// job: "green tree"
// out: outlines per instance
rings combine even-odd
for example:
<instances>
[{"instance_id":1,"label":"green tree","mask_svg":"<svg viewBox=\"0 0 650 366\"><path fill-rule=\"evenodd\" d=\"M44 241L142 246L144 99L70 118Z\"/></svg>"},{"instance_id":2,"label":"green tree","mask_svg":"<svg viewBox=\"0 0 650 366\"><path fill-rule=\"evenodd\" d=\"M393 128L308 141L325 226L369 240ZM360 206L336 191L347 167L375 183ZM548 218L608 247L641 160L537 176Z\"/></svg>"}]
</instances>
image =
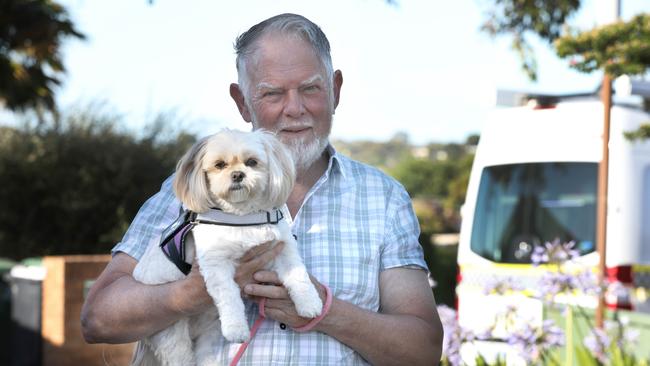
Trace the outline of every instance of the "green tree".
<instances>
[{"instance_id":1,"label":"green tree","mask_svg":"<svg viewBox=\"0 0 650 366\"><path fill-rule=\"evenodd\" d=\"M506 35L512 37L512 47L520 57L522 64L522 68L531 80L537 80L537 66L533 51L530 45L529 37L534 34L550 45L556 39L561 35L563 27L567 21L580 8L580 0L492 0L493 5L487 12L487 18L480 28L492 36Z\"/></svg>"},{"instance_id":2,"label":"green tree","mask_svg":"<svg viewBox=\"0 0 650 366\"><path fill-rule=\"evenodd\" d=\"M75 28L64 7L56 2L47 0L0 0L0 104L4 104L9 109L15 111L23 111L34 108L55 111L54 88L60 84L65 70L62 60L61 49L62 41L66 38L84 39L84 35Z\"/></svg>"},{"instance_id":3,"label":"green tree","mask_svg":"<svg viewBox=\"0 0 650 366\"><path fill-rule=\"evenodd\" d=\"M120 239L142 203L159 189L161 182L173 172L176 162L195 140L194 136L183 133L169 133L165 139L165 130L160 126L173 122L161 116L150 131L140 138L120 130L120 118L92 111L81 111L63 117L60 129L48 124L40 125L26 124L18 128L0 127L0 252L0 257L19 259L29 256L105 253Z\"/></svg>"},{"instance_id":4,"label":"green tree","mask_svg":"<svg viewBox=\"0 0 650 366\"><path fill-rule=\"evenodd\" d=\"M472 134L468 136L465 141L465 145L472 146L477 146L479 142L480 138L480 135L478 134Z\"/></svg>"},{"instance_id":5,"label":"green tree","mask_svg":"<svg viewBox=\"0 0 650 366\"><path fill-rule=\"evenodd\" d=\"M447 161L441 162L436 162L426 159L420 159L410 158L402 162L389 171L394 178L401 182L412 197L445 197L448 192L448 183L455 174L456 170L453 164Z\"/></svg>"},{"instance_id":6,"label":"green tree","mask_svg":"<svg viewBox=\"0 0 650 366\"><path fill-rule=\"evenodd\" d=\"M627 22L619 21L609 25L599 27L583 32L575 32L562 36L555 41L555 46L558 56L570 60L570 67L588 73L598 70L602 70L613 77L617 77L624 74L631 75L644 74L650 66L650 14L639 14Z\"/></svg>"},{"instance_id":7,"label":"green tree","mask_svg":"<svg viewBox=\"0 0 650 366\"><path fill-rule=\"evenodd\" d=\"M482 29L492 35L509 34L513 37L513 47L521 56L524 69L531 79L536 80L536 68L533 54L525 38L527 33L535 34L544 40L553 43L558 56L570 60L569 66L583 72L592 72L600 69L614 78L623 74L634 75L645 74L650 68L650 14L640 14L627 21L620 21L583 32L572 31L562 35L565 22L580 8L580 0L493 0L494 4ZM647 136L647 126L642 126L636 131L630 132L626 137L632 139Z\"/></svg>"},{"instance_id":8,"label":"green tree","mask_svg":"<svg viewBox=\"0 0 650 366\"><path fill-rule=\"evenodd\" d=\"M595 28L589 31L564 35L555 41L555 46L558 56L570 60L570 66L582 72L589 73L598 70L602 70L613 78L626 74L631 75L645 74L650 68L650 14L640 14L627 21L620 21L607 25ZM636 130L625 133L625 137L630 140L643 139L650 136L650 122L642 125ZM649 101L646 97L646 107Z\"/></svg>"},{"instance_id":9,"label":"green tree","mask_svg":"<svg viewBox=\"0 0 650 366\"><path fill-rule=\"evenodd\" d=\"M470 176L472 166L474 158L474 154L467 154L457 161L456 166L456 173L452 179L448 182L447 191L448 193L444 201L444 205L445 209L455 212L459 212L461 205L464 203Z\"/></svg>"},{"instance_id":10,"label":"green tree","mask_svg":"<svg viewBox=\"0 0 650 366\"><path fill-rule=\"evenodd\" d=\"M404 185L409 194L414 200L414 207L421 224L422 231L430 233L439 232L457 232L460 221L460 206L464 202L473 156L465 154L458 159L442 161L434 161L426 159L419 159L411 158L401 162L393 169L389 170L390 174Z\"/></svg>"},{"instance_id":11,"label":"green tree","mask_svg":"<svg viewBox=\"0 0 650 366\"><path fill-rule=\"evenodd\" d=\"M473 159L473 145L478 142L478 135L469 136L466 144L447 143L449 144L430 143L422 147L415 148L409 144L406 134L398 134L386 142L356 141L352 142L338 141L333 142L337 149L353 158L382 169L402 183L413 199L414 208L420 222L423 235L440 232L454 232L459 229L460 219L460 206L464 202L466 190Z\"/></svg>"}]
</instances>

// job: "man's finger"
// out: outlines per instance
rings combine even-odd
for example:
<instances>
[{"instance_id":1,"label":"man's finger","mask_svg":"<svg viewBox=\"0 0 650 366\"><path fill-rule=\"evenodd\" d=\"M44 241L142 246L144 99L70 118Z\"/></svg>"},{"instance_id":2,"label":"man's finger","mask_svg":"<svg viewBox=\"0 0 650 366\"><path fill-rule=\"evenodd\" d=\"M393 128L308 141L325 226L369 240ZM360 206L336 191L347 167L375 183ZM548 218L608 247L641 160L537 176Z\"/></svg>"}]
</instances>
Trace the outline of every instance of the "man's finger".
<instances>
[{"instance_id":1,"label":"man's finger","mask_svg":"<svg viewBox=\"0 0 650 366\"><path fill-rule=\"evenodd\" d=\"M250 296L256 296L269 298L274 299L282 299L288 297L288 292L284 287L280 286L269 285L253 284L247 284L244 288L245 293Z\"/></svg>"},{"instance_id":2,"label":"man's finger","mask_svg":"<svg viewBox=\"0 0 650 366\"><path fill-rule=\"evenodd\" d=\"M281 283L278 276L276 272L272 271L262 270L256 272L253 277L255 280L261 283L268 283L277 285L281 285Z\"/></svg>"}]
</instances>

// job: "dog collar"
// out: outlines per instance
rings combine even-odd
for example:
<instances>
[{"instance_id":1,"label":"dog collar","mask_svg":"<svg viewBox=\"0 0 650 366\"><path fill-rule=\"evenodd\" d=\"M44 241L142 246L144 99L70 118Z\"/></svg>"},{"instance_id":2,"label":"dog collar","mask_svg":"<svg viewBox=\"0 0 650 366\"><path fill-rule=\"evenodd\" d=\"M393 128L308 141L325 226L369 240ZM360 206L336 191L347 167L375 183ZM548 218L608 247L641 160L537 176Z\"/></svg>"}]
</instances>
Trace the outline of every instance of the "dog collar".
<instances>
[{"instance_id":1,"label":"dog collar","mask_svg":"<svg viewBox=\"0 0 650 366\"><path fill-rule=\"evenodd\" d=\"M198 213L194 219L194 222L198 224L206 224L232 226L255 226L265 224L276 224L284 218L282 211L274 207L271 211L262 211L241 216L232 214L226 213L219 209L211 209L204 213Z\"/></svg>"},{"instance_id":2,"label":"dog collar","mask_svg":"<svg viewBox=\"0 0 650 366\"><path fill-rule=\"evenodd\" d=\"M186 275L191 271L191 264L187 262L185 250L185 244L187 236L196 225L204 224L228 226L254 226L266 224L278 224L284 217L283 213L278 209L275 208L270 211L263 211L241 216L226 213L218 209L212 209L204 213L198 214L191 211L182 211L177 219L168 227L163 231L162 238L159 246L165 255L180 271Z\"/></svg>"}]
</instances>

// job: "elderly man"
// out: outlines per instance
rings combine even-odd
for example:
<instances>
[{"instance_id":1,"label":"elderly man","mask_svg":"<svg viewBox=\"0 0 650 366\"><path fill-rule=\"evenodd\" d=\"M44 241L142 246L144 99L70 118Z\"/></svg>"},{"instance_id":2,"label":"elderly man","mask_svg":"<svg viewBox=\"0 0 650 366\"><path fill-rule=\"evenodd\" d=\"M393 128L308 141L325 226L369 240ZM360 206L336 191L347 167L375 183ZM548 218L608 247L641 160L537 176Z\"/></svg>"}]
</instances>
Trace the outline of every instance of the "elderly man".
<instances>
[{"instance_id":1,"label":"elderly man","mask_svg":"<svg viewBox=\"0 0 650 366\"><path fill-rule=\"evenodd\" d=\"M328 40L318 26L302 16L283 13L257 24L238 38L236 44L239 84L230 85L230 92L244 120L252 123L253 129L263 128L275 132L290 149L296 162L297 181L288 201L292 231L297 236L301 254L317 288L323 283L330 287L334 296L329 312L309 333L297 333L292 330L312 321L300 317L274 272L260 270L276 255L279 246L266 244L251 250L241 260L235 278L247 298L247 311L250 319L256 318L256 307L252 299L266 298L266 319L241 360L240 364L438 364L441 352L442 330L427 277L426 267L418 241L419 227L408 196L401 185L377 170L349 159L336 152L328 142L334 112L339 102L343 78L340 70L333 71ZM132 272L147 245L157 245L163 229L176 218L180 204L175 198L168 178L160 191L143 206L122 241L113 250L114 256L89 293L81 316L86 341L116 343L135 341L166 327L182 317L204 311L213 304L195 267L184 280L156 286L143 285L133 279ZM213 342L218 359L227 364L239 347L220 338Z\"/></svg>"}]
</instances>

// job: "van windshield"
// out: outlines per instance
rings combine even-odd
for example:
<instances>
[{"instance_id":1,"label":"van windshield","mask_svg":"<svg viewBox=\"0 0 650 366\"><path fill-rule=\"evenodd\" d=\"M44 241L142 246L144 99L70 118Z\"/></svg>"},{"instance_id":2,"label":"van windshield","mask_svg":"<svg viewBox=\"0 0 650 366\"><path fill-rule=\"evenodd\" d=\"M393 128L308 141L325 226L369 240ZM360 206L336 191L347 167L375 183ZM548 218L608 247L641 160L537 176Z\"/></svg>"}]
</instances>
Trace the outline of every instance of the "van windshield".
<instances>
[{"instance_id":1,"label":"van windshield","mask_svg":"<svg viewBox=\"0 0 650 366\"><path fill-rule=\"evenodd\" d=\"M482 171L471 237L471 251L485 258L500 263L530 263L534 247L558 238L563 242L573 240L577 243L575 248L584 254L594 251L596 227L597 163L570 162L554 163L535 163L489 166Z\"/></svg>"}]
</instances>

